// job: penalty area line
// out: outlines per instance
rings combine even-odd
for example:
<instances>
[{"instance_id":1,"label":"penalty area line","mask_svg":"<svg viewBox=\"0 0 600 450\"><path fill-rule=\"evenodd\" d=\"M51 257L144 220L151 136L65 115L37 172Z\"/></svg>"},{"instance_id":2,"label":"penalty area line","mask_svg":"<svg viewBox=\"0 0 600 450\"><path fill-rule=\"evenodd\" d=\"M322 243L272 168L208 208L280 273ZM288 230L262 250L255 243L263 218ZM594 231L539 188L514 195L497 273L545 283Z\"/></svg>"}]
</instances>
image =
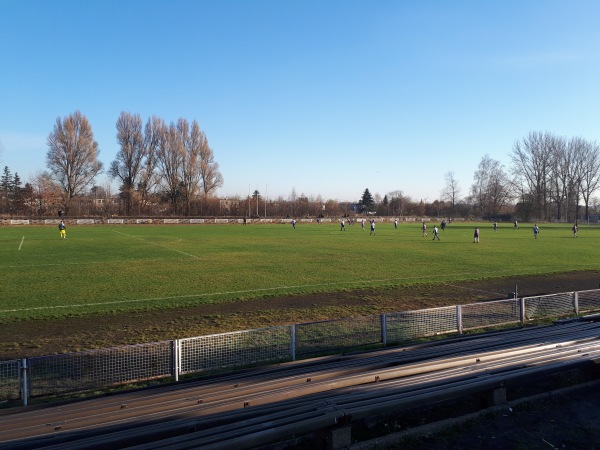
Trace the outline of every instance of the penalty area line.
<instances>
[{"instance_id":1,"label":"penalty area line","mask_svg":"<svg viewBox=\"0 0 600 450\"><path fill-rule=\"evenodd\" d=\"M20 251L22 247L24 240L25 236L23 236L18 249Z\"/></svg>"},{"instance_id":2,"label":"penalty area line","mask_svg":"<svg viewBox=\"0 0 600 450\"><path fill-rule=\"evenodd\" d=\"M137 239L143 242L163 248L172 251L197 259L201 259L200 257L178 250L170 248L166 246L160 244L154 243L145 239L140 238L135 236L129 235L125 233L119 231L113 230L114 232L130 238ZM178 242L182 241L181 240L180 238Z\"/></svg>"}]
</instances>

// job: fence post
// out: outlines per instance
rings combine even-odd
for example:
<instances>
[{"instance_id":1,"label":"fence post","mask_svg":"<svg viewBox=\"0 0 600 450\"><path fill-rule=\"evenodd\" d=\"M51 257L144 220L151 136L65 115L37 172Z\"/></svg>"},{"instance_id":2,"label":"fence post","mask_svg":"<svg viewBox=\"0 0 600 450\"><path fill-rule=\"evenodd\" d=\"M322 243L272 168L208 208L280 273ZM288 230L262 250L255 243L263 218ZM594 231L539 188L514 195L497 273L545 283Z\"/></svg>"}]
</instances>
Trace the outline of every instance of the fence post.
<instances>
[{"instance_id":1,"label":"fence post","mask_svg":"<svg viewBox=\"0 0 600 450\"><path fill-rule=\"evenodd\" d=\"M29 389L28 384L29 384L28 369L27 359L23 358L21 361L21 380L22 384L23 402L23 406L28 406Z\"/></svg>"},{"instance_id":2,"label":"fence post","mask_svg":"<svg viewBox=\"0 0 600 450\"><path fill-rule=\"evenodd\" d=\"M520 319L522 326L525 322L526 316L526 314L525 298L521 297L519 301L520 313Z\"/></svg>"},{"instance_id":3,"label":"fence post","mask_svg":"<svg viewBox=\"0 0 600 450\"><path fill-rule=\"evenodd\" d=\"M291 330L290 349L290 353L292 361L296 361L296 324L292 324L294 325L291 325Z\"/></svg>"},{"instance_id":4,"label":"fence post","mask_svg":"<svg viewBox=\"0 0 600 450\"><path fill-rule=\"evenodd\" d=\"M575 291L574 294L574 312L577 317L579 314L578 296L578 291Z\"/></svg>"},{"instance_id":5,"label":"fence post","mask_svg":"<svg viewBox=\"0 0 600 450\"><path fill-rule=\"evenodd\" d=\"M176 339L171 341L171 373L173 377L175 382L179 381L180 361L179 341L180 340Z\"/></svg>"},{"instance_id":6,"label":"fence post","mask_svg":"<svg viewBox=\"0 0 600 450\"><path fill-rule=\"evenodd\" d=\"M457 305L456 307L457 321L457 327L459 334L462 334L463 332L462 313L462 307L461 305Z\"/></svg>"},{"instance_id":7,"label":"fence post","mask_svg":"<svg viewBox=\"0 0 600 450\"><path fill-rule=\"evenodd\" d=\"M380 316L381 332L381 338L383 346L386 347L387 343L387 324L386 315L385 313Z\"/></svg>"}]
</instances>

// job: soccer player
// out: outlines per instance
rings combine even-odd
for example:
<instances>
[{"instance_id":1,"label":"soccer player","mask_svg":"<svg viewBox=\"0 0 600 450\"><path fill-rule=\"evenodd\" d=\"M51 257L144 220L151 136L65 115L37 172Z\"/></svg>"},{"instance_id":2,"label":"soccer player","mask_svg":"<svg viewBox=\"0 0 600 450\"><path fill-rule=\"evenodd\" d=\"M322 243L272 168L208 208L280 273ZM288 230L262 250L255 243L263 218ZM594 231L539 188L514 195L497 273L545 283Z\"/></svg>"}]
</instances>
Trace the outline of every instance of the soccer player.
<instances>
[{"instance_id":1,"label":"soccer player","mask_svg":"<svg viewBox=\"0 0 600 450\"><path fill-rule=\"evenodd\" d=\"M474 243L479 243L479 228L477 227L475 227L474 234Z\"/></svg>"},{"instance_id":2,"label":"soccer player","mask_svg":"<svg viewBox=\"0 0 600 450\"><path fill-rule=\"evenodd\" d=\"M64 239L66 239L66 227L63 221L61 221L58 226L59 230L59 238Z\"/></svg>"},{"instance_id":3,"label":"soccer player","mask_svg":"<svg viewBox=\"0 0 600 450\"><path fill-rule=\"evenodd\" d=\"M427 237L427 226L424 221L422 224L422 229L423 237Z\"/></svg>"},{"instance_id":4,"label":"soccer player","mask_svg":"<svg viewBox=\"0 0 600 450\"><path fill-rule=\"evenodd\" d=\"M536 223L533 228L534 237L536 240L539 233L539 228Z\"/></svg>"},{"instance_id":5,"label":"soccer player","mask_svg":"<svg viewBox=\"0 0 600 450\"><path fill-rule=\"evenodd\" d=\"M434 226L433 232L434 234L434 236L432 240L435 240L437 238L439 240L440 240L438 232L438 230L437 226Z\"/></svg>"}]
</instances>

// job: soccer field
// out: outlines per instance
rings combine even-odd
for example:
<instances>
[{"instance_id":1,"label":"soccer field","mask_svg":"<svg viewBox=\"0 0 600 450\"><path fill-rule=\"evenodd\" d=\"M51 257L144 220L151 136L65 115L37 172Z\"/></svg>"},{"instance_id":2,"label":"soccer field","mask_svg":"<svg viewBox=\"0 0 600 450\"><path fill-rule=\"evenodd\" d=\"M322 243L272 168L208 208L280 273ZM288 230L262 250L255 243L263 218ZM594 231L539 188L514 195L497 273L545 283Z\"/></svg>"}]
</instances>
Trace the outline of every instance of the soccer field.
<instances>
[{"instance_id":1,"label":"soccer field","mask_svg":"<svg viewBox=\"0 0 600 450\"><path fill-rule=\"evenodd\" d=\"M337 223L307 224L299 223L295 230L289 225L144 225L70 226L65 240L60 240L55 226L22 226L2 228L0 240L0 266L2 273L0 292L0 321L68 316L237 301L249 301L255 298L365 288L379 288L418 283L431 283L584 270L599 270L600 228L581 226L578 238L574 238L569 224L542 224L538 239L533 239L532 224L523 224L515 231L510 224L501 224L496 234L491 224L451 224L440 235L440 241L432 241L432 223L427 238L422 236L420 223L402 224L395 230L392 223L377 223L375 236L355 225L341 232ZM480 244L473 243L473 230L476 225L481 229Z\"/></svg>"}]
</instances>

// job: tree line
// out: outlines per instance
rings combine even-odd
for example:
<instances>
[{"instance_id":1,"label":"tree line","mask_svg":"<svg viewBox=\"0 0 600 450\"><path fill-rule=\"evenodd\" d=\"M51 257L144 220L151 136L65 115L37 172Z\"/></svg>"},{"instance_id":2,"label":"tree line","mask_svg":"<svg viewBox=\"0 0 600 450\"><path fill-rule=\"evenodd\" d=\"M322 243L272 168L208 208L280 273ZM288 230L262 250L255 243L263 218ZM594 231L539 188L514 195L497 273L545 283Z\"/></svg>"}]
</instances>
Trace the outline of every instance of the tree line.
<instances>
[{"instance_id":1,"label":"tree line","mask_svg":"<svg viewBox=\"0 0 600 450\"><path fill-rule=\"evenodd\" d=\"M600 184L600 150L599 145L579 137L566 138L547 132L532 132L514 143L510 156L511 166L507 169L498 161L487 155L481 158L465 197L454 172L446 172L439 198L431 202L410 198L397 189L382 196L365 189L357 203L324 200L319 196L309 197L292 190L289 197L263 198L257 190L247 197L217 198L214 194L224 181L206 136L195 120L190 123L184 118L168 124L161 118L152 115L144 124L140 115L122 112L116 123L116 137L120 149L106 172L119 183L119 195L113 195L108 187L95 186L94 180L104 167L98 159L99 148L86 117L78 111L62 119L58 118L47 140L48 149L46 163L48 170L33 177L23 187L19 176L5 167L0 180L1 209L3 213L41 215L51 214L58 209L66 213L75 206L77 215L172 215L317 217L362 214L480 218L494 220L547 220L570 221L586 218L597 209L595 194Z\"/></svg>"},{"instance_id":2,"label":"tree line","mask_svg":"<svg viewBox=\"0 0 600 450\"><path fill-rule=\"evenodd\" d=\"M153 199L169 203L172 214L190 215L193 211L193 203L207 198L223 185L223 178L205 134L195 119L191 124L185 119L181 118L175 123L166 124L164 120L154 116L148 119L144 127L140 115L122 112L117 122L117 138L120 148L116 158L111 164L109 171L111 177L120 181L120 193L125 205L125 214L129 215L135 207L138 213L144 211L156 192L160 193L159 198Z\"/></svg>"},{"instance_id":3,"label":"tree line","mask_svg":"<svg viewBox=\"0 0 600 450\"><path fill-rule=\"evenodd\" d=\"M398 191L387 194L379 202L366 188L357 206L358 211L381 214L392 211L392 215L408 210L425 211L424 215L509 220L517 217L522 220L545 220L572 221L588 218L591 210L596 208L594 195L600 185L600 145L580 137L566 138L547 132L530 132L527 136L515 142L510 155L511 166L508 170L498 161L486 154L479 163L467 195L461 198L462 189L453 171L446 172L440 198L430 203L415 203Z\"/></svg>"},{"instance_id":4,"label":"tree line","mask_svg":"<svg viewBox=\"0 0 600 450\"><path fill-rule=\"evenodd\" d=\"M548 132L530 132L527 136L515 142L510 156L511 166L508 173L501 163L486 155L482 158L474 175L469 194L462 201L471 206L473 215L484 218L491 218L509 215L525 220L535 219L540 220L572 221L589 217L594 195L600 184L600 148L596 142L592 142L580 137L567 138ZM445 179L446 183L440 198L450 202L453 214L460 201L460 187L453 172L448 172Z\"/></svg>"},{"instance_id":5,"label":"tree line","mask_svg":"<svg viewBox=\"0 0 600 450\"><path fill-rule=\"evenodd\" d=\"M192 213L193 207L212 195L224 181L207 138L195 119L190 125L187 119L180 118L177 122L168 124L161 118L154 116L148 119L144 127L140 114L122 112L116 123L116 137L120 148L107 173L114 180L119 180L119 213L128 215L134 212L138 214L160 210L164 213L185 215ZM7 212L21 212L29 207L30 213L45 214L54 209L67 214L78 200L93 197L96 201L100 195L107 195L107 190L93 184L96 178L103 170L103 165L99 158L99 146L94 137L91 125L85 115L78 111L63 118L57 118L53 130L47 137L46 171L37 175L25 186L23 195L4 195L3 199L11 206ZM5 187L12 192L13 181Z\"/></svg>"}]
</instances>

